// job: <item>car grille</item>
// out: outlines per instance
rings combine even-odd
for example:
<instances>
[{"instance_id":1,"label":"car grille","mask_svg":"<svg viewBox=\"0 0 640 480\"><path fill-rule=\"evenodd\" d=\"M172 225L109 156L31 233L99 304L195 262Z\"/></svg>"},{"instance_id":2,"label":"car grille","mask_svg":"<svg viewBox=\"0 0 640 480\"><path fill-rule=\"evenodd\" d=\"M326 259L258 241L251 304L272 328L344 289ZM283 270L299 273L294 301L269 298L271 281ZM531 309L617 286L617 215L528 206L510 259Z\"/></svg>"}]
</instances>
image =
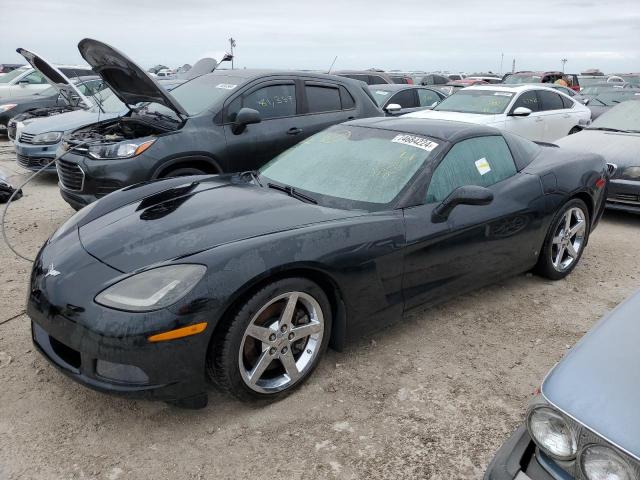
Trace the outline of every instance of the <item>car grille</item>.
<instances>
[{"instance_id":1,"label":"car grille","mask_svg":"<svg viewBox=\"0 0 640 480\"><path fill-rule=\"evenodd\" d=\"M17 163L21 166L25 168L39 168L43 167L49 163L53 160L53 158L39 157L31 157L20 154L17 154Z\"/></svg>"},{"instance_id":2,"label":"car grille","mask_svg":"<svg viewBox=\"0 0 640 480\"><path fill-rule=\"evenodd\" d=\"M615 194L611 195L606 199L610 202L623 203L625 204L640 205L640 195L630 194L623 194Z\"/></svg>"},{"instance_id":3,"label":"car grille","mask_svg":"<svg viewBox=\"0 0 640 480\"><path fill-rule=\"evenodd\" d=\"M56 166L61 186L66 190L77 191L82 191L84 184L84 172L77 164L60 159L56 161Z\"/></svg>"},{"instance_id":4,"label":"car grille","mask_svg":"<svg viewBox=\"0 0 640 480\"><path fill-rule=\"evenodd\" d=\"M19 140L22 143L29 144L33 144L33 139L35 136L35 134L21 133Z\"/></svg>"},{"instance_id":5,"label":"car grille","mask_svg":"<svg viewBox=\"0 0 640 480\"><path fill-rule=\"evenodd\" d=\"M7 126L7 132L8 136L11 140L15 140L16 130L16 124L14 121L10 121Z\"/></svg>"}]
</instances>

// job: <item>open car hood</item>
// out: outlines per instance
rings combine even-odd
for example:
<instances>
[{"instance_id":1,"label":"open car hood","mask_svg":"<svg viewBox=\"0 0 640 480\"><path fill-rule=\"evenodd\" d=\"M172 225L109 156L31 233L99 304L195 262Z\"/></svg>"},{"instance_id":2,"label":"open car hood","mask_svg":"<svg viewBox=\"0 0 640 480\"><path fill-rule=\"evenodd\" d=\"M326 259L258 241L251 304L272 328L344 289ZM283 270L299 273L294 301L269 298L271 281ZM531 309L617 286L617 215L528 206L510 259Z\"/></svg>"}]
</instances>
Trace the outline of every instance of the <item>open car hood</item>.
<instances>
[{"instance_id":1,"label":"open car hood","mask_svg":"<svg viewBox=\"0 0 640 480\"><path fill-rule=\"evenodd\" d=\"M188 116L187 112L176 100L142 69L124 54L112 47L97 40L85 38L79 42L78 47L80 53L93 69L107 84L111 89L128 107L141 102L154 102L165 106L182 116Z\"/></svg>"},{"instance_id":2,"label":"open car hood","mask_svg":"<svg viewBox=\"0 0 640 480\"><path fill-rule=\"evenodd\" d=\"M213 72L217 67L219 63L213 58L206 57L199 60L187 71L176 76L182 80L190 80L199 76L209 73Z\"/></svg>"},{"instance_id":3,"label":"open car hood","mask_svg":"<svg viewBox=\"0 0 640 480\"><path fill-rule=\"evenodd\" d=\"M19 47L16 51L25 58L28 63L45 77L51 85L58 89L59 92L63 94L70 104L72 95L77 96L86 107L88 108L94 105L94 102L89 101L71 81L67 76L63 74L60 70L35 53Z\"/></svg>"}]
</instances>

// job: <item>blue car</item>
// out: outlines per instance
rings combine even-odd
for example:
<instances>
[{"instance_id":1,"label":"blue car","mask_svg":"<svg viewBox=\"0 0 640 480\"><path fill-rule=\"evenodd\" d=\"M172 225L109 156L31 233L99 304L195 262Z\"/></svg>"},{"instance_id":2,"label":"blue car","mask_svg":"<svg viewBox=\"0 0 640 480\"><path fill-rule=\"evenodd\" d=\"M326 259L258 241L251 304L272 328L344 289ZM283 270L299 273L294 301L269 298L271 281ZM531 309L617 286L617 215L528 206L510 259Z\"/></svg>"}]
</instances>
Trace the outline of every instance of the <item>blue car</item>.
<instances>
[{"instance_id":1,"label":"blue car","mask_svg":"<svg viewBox=\"0 0 640 480\"><path fill-rule=\"evenodd\" d=\"M637 345L640 334L640 323L637 316L640 311L640 292L637 292L598 323L551 371L543 382L540 394L533 399L528 409L525 422L500 449L485 474L485 480L633 480L640 479L640 395L640 350Z\"/></svg>"}]
</instances>

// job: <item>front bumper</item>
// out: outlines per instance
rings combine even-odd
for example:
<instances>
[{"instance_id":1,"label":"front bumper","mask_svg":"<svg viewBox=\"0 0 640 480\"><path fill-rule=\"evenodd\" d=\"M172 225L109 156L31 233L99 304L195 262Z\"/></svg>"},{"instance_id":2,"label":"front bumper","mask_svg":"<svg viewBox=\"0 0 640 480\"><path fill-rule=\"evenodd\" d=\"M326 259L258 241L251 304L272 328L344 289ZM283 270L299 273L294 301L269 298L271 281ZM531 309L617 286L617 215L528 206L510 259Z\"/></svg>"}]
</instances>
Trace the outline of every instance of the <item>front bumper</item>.
<instances>
[{"instance_id":1,"label":"front bumper","mask_svg":"<svg viewBox=\"0 0 640 480\"><path fill-rule=\"evenodd\" d=\"M95 390L133 397L172 401L206 396L205 362L209 336L208 332L171 341L152 343L147 340L148 335L207 320L204 313L177 314L167 309L148 313L133 313L119 311L100 306L93 301L94 295L121 274L90 256L81 246L76 231L72 231L53 245L46 245L35 260L26 312L32 320L32 338L37 349L59 370L74 380ZM60 272L56 275L46 274L53 269Z\"/></svg>"},{"instance_id":2,"label":"front bumper","mask_svg":"<svg viewBox=\"0 0 640 480\"><path fill-rule=\"evenodd\" d=\"M640 214L640 181L636 180L629 180L615 179L609 181L608 193L606 205L607 208L615 210L620 210L632 213Z\"/></svg>"},{"instance_id":3,"label":"front bumper","mask_svg":"<svg viewBox=\"0 0 640 480\"><path fill-rule=\"evenodd\" d=\"M17 139L14 143L17 163L22 167L31 171L38 171L51 162L55 157L55 155L58 145L33 145L22 143ZM56 168L53 162L45 171L52 173L56 173Z\"/></svg>"},{"instance_id":4,"label":"front bumper","mask_svg":"<svg viewBox=\"0 0 640 480\"><path fill-rule=\"evenodd\" d=\"M485 472L484 480L564 480L569 478L566 473L558 468L552 469L552 460L539 457L534 443L529 435L525 426L520 426L498 451Z\"/></svg>"}]
</instances>

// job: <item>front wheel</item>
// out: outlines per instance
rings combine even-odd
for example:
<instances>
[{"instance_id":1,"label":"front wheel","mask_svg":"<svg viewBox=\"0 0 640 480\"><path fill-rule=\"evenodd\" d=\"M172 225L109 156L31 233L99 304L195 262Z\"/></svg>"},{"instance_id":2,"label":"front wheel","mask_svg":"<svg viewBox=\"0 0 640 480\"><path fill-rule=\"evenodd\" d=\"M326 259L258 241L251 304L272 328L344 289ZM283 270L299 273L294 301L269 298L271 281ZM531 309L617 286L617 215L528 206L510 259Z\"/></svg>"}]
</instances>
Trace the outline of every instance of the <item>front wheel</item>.
<instances>
[{"instance_id":1,"label":"front wheel","mask_svg":"<svg viewBox=\"0 0 640 480\"><path fill-rule=\"evenodd\" d=\"M556 215L553 220L541 251L539 261L535 268L536 272L543 276L553 280L561 279L567 276L576 266L583 252L588 239L590 222L589 213L586 205L581 199L573 199L566 203Z\"/></svg>"},{"instance_id":2,"label":"front wheel","mask_svg":"<svg viewBox=\"0 0 640 480\"><path fill-rule=\"evenodd\" d=\"M240 309L231 320L223 338L214 339L207 360L207 370L214 383L242 400L257 399L275 399L287 394L308 378L317 365L328 344L332 321L330 304L323 290L316 284L304 278L288 278L271 283L253 295Z\"/></svg>"}]
</instances>

